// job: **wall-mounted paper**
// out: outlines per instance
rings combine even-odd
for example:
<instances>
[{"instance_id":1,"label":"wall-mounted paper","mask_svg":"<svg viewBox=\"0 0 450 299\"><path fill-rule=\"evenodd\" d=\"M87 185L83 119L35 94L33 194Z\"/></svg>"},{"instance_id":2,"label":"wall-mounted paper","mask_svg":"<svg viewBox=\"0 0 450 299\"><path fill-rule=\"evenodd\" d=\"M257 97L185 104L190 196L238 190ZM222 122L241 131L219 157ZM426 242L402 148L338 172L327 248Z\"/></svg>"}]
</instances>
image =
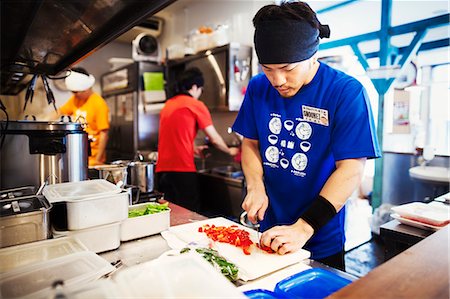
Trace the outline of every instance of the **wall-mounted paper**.
<instances>
[{"instance_id":1,"label":"wall-mounted paper","mask_svg":"<svg viewBox=\"0 0 450 299\"><path fill-rule=\"evenodd\" d=\"M157 90L164 90L164 82L163 73L161 72L144 72L143 74L144 86L144 90L148 91Z\"/></svg>"}]
</instances>

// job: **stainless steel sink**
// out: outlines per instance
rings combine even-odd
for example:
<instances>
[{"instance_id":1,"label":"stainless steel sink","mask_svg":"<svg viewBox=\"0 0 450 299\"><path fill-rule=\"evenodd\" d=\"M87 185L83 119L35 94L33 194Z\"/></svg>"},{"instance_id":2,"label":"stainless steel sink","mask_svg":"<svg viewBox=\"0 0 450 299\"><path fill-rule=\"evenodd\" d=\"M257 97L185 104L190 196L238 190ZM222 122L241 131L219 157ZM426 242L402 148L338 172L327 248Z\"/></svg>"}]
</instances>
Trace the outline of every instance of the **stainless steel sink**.
<instances>
[{"instance_id":1,"label":"stainless steel sink","mask_svg":"<svg viewBox=\"0 0 450 299\"><path fill-rule=\"evenodd\" d=\"M232 219L238 220L243 210L241 206L245 196L244 177L240 167L226 166L220 167L211 167L211 168L198 171L198 175L200 192L200 198L202 209L202 214L210 217L223 216Z\"/></svg>"}]
</instances>

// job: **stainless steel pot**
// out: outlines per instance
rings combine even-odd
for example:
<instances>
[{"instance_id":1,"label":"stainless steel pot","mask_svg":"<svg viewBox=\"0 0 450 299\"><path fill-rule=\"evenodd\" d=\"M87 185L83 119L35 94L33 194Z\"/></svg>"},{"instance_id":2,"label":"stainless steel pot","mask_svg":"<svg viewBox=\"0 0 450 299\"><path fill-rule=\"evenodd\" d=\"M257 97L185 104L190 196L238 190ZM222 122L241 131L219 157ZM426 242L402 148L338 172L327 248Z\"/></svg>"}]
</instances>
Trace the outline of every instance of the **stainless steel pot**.
<instances>
[{"instance_id":1,"label":"stainless steel pot","mask_svg":"<svg viewBox=\"0 0 450 299\"><path fill-rule=\"evenodd\" d=\"M154 189L154 184L155 164L152 162L148 162L136 161L130 163L128 167L130 172L130 184L134 186L138 186L141 193L142 192L152 192Z\"/></svg>"},{"instance_id":2,"label":"stainless steel pot","mask_svg":"<svg viewBox=\"0 0 450 299\"><path fill-rule=\"evenodd\" d=\"M100 179L104 179L116 185L121 188L125 186L127 183L127 179L128 175L127 166L117 165L99 165L93 167L98 171L98 175Z\"/></svg>"},{"instance_id":3,"label":"stainless steel pot","mask_svg":"<svg viewBox=\"0 0 450 299\"><path fill-rule=\"evenodd\" d=\"M8 121L3 147L0 152L1 172L0 189L14 188L18 186L40 186L43 182L47 181L51 184L55 183L86 180L88 167L88 141L87 136L80 123L64 122L15 121ZM1 121L2 128L6 127L6 122Z\"/></svg>"}]
</instances>

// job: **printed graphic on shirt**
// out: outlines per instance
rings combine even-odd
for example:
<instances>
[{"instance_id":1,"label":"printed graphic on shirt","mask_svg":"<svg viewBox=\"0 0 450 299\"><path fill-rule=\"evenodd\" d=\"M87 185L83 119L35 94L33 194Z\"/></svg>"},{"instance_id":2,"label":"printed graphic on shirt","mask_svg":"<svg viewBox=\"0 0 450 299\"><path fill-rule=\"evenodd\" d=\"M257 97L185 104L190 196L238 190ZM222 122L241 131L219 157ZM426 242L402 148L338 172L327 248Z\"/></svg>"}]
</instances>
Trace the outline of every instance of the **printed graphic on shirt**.
<instances>
[{"instance_id":1,"label":"printed graphic on shirt","mask_svg":"<svg viewBox=\"0 0 450 299\"><path fill-rule=\"evenodd\" d=\"M266 149L265 154L265 156L268 161L272 163L277 163L279 159L279 155L280 153L278 148L274 146L270 146Z\"/></svg>"},{"instance_id":2,"label":"printed graphic on shirt","mask_svg":"<svg viewBox=\"0 0 450 299\"><path fill-rule=\"evenodd\" d=\"M294 125L294 122L291 120L288 120L284 121L284 127L287 131L291 131Z\"/></svg>"},{"instance_id":3,"label":"printed graphic on shirt","mask_svg":"<svg viewBox=\"0 0 450 299\"><path fill-rule=\"evenodd\" d=\"M300 147L302 151L306 153L307 152L308 152L311 147L311 143L307 141L303 141L300 143Z\"/></svg>"},{"instance_id":4,"label":"printed graphic on shirt","mask_svg":"<svg viewBox=\"0 0 450 299\"><path fill-rule=\"evenodd\" d=\"M82 124L87 125L87 111L81 110L82 109L77 109L75 112L74 117L74 121Z\"/></svg>"},{"instance_id":5,"label":"printed graphic on shirt","mask_svg":"<svg viewBox=\"0 0 450 299\"><path fill-rule=\"evenodd\" d=\"M306 168L308 161L308 159L306 155L302 153L296 153L292 158L291 163L295 170L302 171Z\"/></svg>"},{"instance_id":6,"label":"printed graphic on shirt","mask_svg":"<svg viewBox=\"0 0 450 299\"><path fill-rule=\"evenodd\" d=\"M270 121L269 123L269 127L270 131L274 134L280 134L282 128L281 119L277 117L273 117Z\"/></svg>"},{"instance_id":7,"label":"printed graphic on shirt","mask_svg":"<svg viewBox=\"0 0 450 299\"><path fill-rule=\"evenodd\" d=\"M328 125L328 111L312 107L302 106L303 117L299 116L294 118L285 119L280 115L272 112L268 121L268 127L267 146L264 150L263 164L268 167L285 169L295 176L303 177L307 175L308 159L308 155L312 153L313 145L310 139L313 134L313 128L310 122L324 125Z\"/></svg>"},{"instance_id":8,"label":"printed graphic on shirt","mask_svg":"<svg viewBox=\"0 0 450 299\"><path fill-rule=\"evenodd\" d=\"M296 127L295 132L298 138L304 140L305 140L309 139L312 133L312 128L310 124L306 122L300 122Z\"/></svg>"},{"instance_id":9,"label":"printed graphic on shirt","mask_svg":"<svg viewBox=\"0 0 450 299\"><path fill-rule=\"evenodd\" d=\"M274 145L278 142L278 138L277 136L272 134L273 135L269 135L268 137L268 140L270 144Z\"/></svg>"},{"instance_id":10,"label":"printed graphic on shirt","mask_svg":"<svg viewBox=\"0 0 450 299\"><path fill-rule=\"evenodd\" d=\"M304 120L310 122L320 124L320 125L329 126L328 111L324 109L321 109L313 107L302 105L302 109L303 117Z\"/></svg>"}]
</instances>

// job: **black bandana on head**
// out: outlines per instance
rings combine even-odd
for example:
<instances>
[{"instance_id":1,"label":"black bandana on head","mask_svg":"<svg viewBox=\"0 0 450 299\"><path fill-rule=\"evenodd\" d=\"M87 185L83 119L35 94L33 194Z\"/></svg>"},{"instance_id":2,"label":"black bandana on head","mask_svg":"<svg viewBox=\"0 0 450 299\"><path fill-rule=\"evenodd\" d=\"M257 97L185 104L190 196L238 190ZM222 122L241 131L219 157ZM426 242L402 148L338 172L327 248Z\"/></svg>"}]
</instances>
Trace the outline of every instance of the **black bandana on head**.
<instances>
[{"instance_id":1,"label":"black bandana on head","mask_svg":"<svg viewBox=\"0 0 450 299\"><path fill-rule=\"evenodd\" d=\"M254 38L255 48L260 64L272 64L293 63L305 60L310 58L317 52L319 45L319 38L325 37L329 37L329 29L327 25L321 25L320 30L313 27L306 21L298 20L272 20L268 21L263 21L256 27Z\"/></svg>"}]
</instances>

